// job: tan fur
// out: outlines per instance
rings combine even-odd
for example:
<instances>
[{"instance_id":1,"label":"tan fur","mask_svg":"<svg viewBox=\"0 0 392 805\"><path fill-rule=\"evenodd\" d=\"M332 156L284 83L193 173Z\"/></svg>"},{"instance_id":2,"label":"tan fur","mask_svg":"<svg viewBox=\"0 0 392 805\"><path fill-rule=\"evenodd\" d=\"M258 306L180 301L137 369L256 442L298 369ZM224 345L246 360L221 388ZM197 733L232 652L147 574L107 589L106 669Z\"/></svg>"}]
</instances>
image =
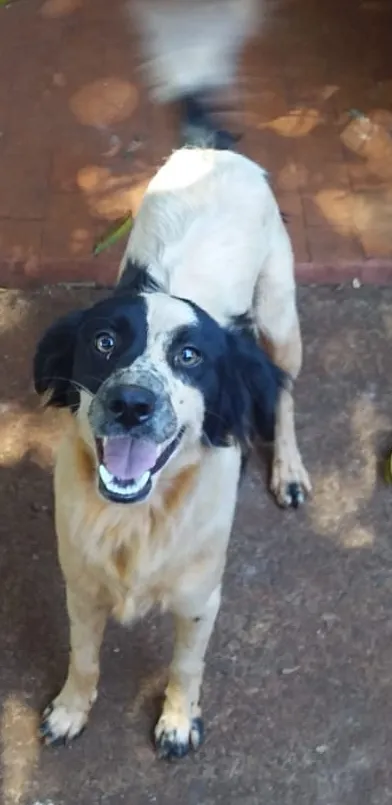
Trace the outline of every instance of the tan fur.
<instances>
[{"instance_id":1,"label":"tan fur","mask_svg":"<svg viewBox=\"0 0 392 805\"><path fill-rule=\"evenodd\" d=\"M196 466L192 465L181 470L168 487L163 494L164 510L165 516L173 515L175 512L183 503L185 499L190 492L197 470Z\"/></svg>"},{"instance_id":2,"label":"tan fur","mask_svg":"<svg viewBox=\"0 0 392 805\"><path fill-rule=\"evenodd\" d=\"M67 584L67 604L70 623L71 652L67 682L46 717L53 737L73 738L84 725L96 696L99 674L99 653L106 621L110 614L125 624L143 616L153 604L170 610L176 615L177 639L162 716L157 726L157 739L165 730L176 731L177 741L197 740L192 731L192 720L200 712L198 706L204 655L219 606L220 586L234 511L240 463L239 451L234 447L214 450L201 448L175 458L163 472L151 498L142 504L131 506L108 503L99 496L96 486L96 466L91 449L81 435L81 423L72 419L59 451L55 473L56 522L60 562ZM227 506L215 506L218 497L227 500Z\"/></svg>"}]
</instances>

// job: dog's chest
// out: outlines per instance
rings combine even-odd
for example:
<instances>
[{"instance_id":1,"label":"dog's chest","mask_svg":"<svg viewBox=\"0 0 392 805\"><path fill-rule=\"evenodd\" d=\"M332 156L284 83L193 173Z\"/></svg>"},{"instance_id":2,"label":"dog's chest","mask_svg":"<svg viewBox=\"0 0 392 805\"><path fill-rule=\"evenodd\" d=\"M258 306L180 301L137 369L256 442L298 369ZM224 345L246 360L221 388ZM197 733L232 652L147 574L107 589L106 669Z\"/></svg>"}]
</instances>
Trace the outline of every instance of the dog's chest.
<instances>
[{"instance_id":1,"label":"dog's chest","mask_svg":"<svg viewBox=\"0 0 392 805\"><path fill-rule=\"evenodd\" d=\"M68 471L69 462L58 463L56 470L56 518L62 567L66 577L81 580L85 589L91 588L92 594L102 596L116 618L124 624L142 616L156 604L164 609L191 610L213 590L220 577L233 517L239 468L239 451L226 448L206 455L200 469L195 465L188 465L175 476L175 480L163 485L151 502L133 507L109 505L97 495L93 478L80 495L77 472L73 477Z\"/></svg>"},{"instance_id":2,"label":"dog's chest","mask_svg":"<svg viewBox=\"0 0 392 805\"><path fill-rule=\"evenodd\" d=\"M205 546L195 547L190 533L183 529L180 543L177 531L162 529L159 539L150 540L145 538L143 544L131 540L116 547L96 569L109 595L112 614L116 619L125 624L144 616L154 605L164 610L171 609L174 599L182 596L182 591L186 591L185 596L191 598L196 596L206 577L210 575L216 564L215 552Z\"/></svg>"}]
</instances>

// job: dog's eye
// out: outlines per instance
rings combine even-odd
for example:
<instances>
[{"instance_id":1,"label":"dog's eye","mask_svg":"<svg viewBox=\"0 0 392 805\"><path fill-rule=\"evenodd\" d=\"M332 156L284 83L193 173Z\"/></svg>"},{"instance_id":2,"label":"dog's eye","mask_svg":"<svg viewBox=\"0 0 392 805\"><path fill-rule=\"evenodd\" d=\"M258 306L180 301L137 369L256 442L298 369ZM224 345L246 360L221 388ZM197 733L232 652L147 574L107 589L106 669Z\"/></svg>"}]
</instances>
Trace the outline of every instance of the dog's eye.
<instances>
[{"instance_id":1,"label":"dog's eye","mask_svg":"<svg viewBox=\"0 0 392 805\"><path fill-rule=\"evenodd\" d=\"M106 356L110 355L113 351L115 347L116 342L115 337L112 333L108 332L99 332L95 337L94 341L94 345L97 351Z\"/></svg>"},{"instance_id":2,"label":"dog's eye","mask_svg":"<svg viewBox=\"0 0 392 805\"><path fill-rule=\"evenodd\" d=\"M175 357L175 361L176 365L184 367L193 367L199 364L203 359L202 355L199 350L192 346L188 346L183 347L176 353Z\"/></svg>"}]
</instances>

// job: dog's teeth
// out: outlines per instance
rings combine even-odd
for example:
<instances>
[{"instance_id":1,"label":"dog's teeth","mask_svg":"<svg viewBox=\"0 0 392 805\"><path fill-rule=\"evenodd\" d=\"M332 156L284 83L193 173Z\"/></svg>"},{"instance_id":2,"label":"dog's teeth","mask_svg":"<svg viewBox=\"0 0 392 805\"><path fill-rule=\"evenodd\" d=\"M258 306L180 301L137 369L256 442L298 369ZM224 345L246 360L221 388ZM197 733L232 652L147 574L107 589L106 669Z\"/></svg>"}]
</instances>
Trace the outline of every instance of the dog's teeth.
<instances>
[{"instance_id":1,"label":"dog's teeth","mask_svg":"<svg viewBox=\"0 0 392 805\"><path fill-rule=\"evenodd\" d=\"M102 481L106 488L111 492L117 495L127 497L125 496L133 495L140 491L148 482L150 478L150 472L147 471L139 478L124 486L117 483L115 478L107 469L103 464L100 464L99 469L99 474Z\"/></svg>"},{"instance_id":2,"label":"dog's teeth","mask_svg":"<svg viewBox=\"0 0 392 805\"><path fill-rule=\"evenodd\" d=\"M141 490L148 482L150 477L150 472L146 471L139 479L135 480L132 484L125 488L131 492L137 492Z\"/></svg>"},{"instance_id":3,"label":"dog's teeth","mask_svg":"<svg viewBox=\"0 0 392 805\"><path fill-rule=\"evenodd\" d=\"M105 485L105 486L109 486L113 481L114 480L114 476L109 472L103 464L100 464L99 468L99 472L101 479Z\"/></svg>"}]
</instances>

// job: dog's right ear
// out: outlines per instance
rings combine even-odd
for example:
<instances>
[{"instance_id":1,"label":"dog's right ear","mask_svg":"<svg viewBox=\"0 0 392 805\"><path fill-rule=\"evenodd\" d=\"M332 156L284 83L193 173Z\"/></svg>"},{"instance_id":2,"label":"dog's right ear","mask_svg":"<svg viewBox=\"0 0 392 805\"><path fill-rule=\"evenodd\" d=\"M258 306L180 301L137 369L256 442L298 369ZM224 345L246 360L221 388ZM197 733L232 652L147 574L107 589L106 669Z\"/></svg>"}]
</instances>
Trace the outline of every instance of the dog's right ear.
<instances>
[{"instance_id":1,"label":"dog's right ear","mask_svg":"<svg viewBox=\"0 0 392 805\"><path fill-rule=\"evenodd\" d=\"M45 406L64 407L77 407L78 396L71 382L77 330L83 318L84 311L75 311L58 320L46 331L38 344L34 359L34 384L36 392L42 396Z\"/></svg>"}]
</instances>

